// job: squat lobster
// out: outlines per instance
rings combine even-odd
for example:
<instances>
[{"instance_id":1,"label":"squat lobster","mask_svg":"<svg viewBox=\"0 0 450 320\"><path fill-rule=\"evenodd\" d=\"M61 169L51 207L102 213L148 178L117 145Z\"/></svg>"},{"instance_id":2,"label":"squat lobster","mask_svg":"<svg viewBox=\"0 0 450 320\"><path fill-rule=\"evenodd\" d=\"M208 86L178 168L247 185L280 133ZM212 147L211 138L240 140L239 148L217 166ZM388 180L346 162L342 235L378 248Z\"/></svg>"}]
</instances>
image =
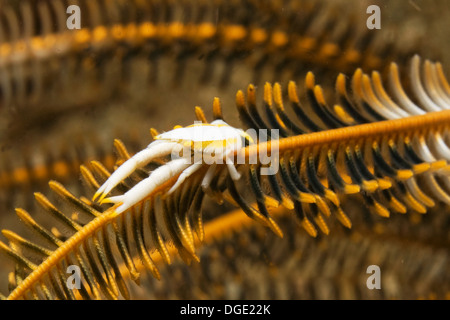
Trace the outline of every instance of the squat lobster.
<instances>
[{"instance_id":1,"label":"squat lobster","mask_svg":"<svg viewBox=\"0 0 450 320\"><path fill-rule=\"evenodd\" d=\"M99 197L99 203L123 203L116 209L116 213L122 213L137 203L141 201L154 190L172 177L179 176L176 182L166 194L170 194L180 186L183 181L206 164L210 165L202 181L202 188L207 189L213 177L217 163L223 163L224 158L230 175L233 180L239 180L240 176L231 158L235 152L245 146L245 140L253 144L252 138L242 130L232 127L222 120L218 119L208 124L204 123L195 124L190 126L174 129L156 136L154 141L148 145L146 149L139 152L122 164L95 193L93 200ZM153 171L148 177L137 184L123 195L105 198L118 184L130 175L133 171L146 165L154 159L168 155L172 154L172 160ZM183 157L178 156L183 149ZM194 157L194 163L191 162ZM210 157L214 154L213 159Z\"/></svg>"}]
</instances>

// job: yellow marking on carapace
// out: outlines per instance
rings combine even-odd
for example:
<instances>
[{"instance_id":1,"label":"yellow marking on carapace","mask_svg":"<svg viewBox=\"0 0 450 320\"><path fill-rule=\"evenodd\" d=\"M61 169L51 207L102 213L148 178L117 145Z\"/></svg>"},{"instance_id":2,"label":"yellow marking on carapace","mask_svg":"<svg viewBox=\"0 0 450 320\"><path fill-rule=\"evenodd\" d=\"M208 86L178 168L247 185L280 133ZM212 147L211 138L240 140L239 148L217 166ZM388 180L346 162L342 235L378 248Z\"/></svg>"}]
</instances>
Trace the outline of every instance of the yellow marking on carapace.
<instances>
[{"instance_id":1,"label":"yellow marking on carapace","mask_svg":"<svg viewBox=\"0 0 450 320\"><path fill-rule=\"evenodd\" d=\"M218 124L202 123L197 123L199 124L195 124L184 127L186 128L197 127L197 126L206 127L228 127L228 125L222 124Z\"/></svg>"}]
</instances>

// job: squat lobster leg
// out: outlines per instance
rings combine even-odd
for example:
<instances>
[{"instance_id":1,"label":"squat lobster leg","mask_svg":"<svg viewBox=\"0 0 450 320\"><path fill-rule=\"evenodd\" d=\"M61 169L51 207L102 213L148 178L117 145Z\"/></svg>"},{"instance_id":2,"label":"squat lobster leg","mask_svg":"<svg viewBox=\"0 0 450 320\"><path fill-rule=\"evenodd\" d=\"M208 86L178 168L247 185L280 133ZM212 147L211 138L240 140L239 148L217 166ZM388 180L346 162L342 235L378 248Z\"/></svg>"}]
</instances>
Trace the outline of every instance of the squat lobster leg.
<instances>
[{"instance_id":1,"label":"squat lobster leg","mask_svg":"<svg viewBox=\"0 0 450 320\"><path fill-rule=\"evenodd\" d=\"M149 177L141 181L131 189L122 195L108 198L103 201L105 203L123 203L116 209L116 213L120 214L128 209L135 204L143 200L145 197L171 178L179 174L188 167L191 165L184 159L176 159L158 168L151 173Z\"/></svg>"},{"instance_id":2,"label":"squat lobster leg","mask_svg":"<svg viewBox=\"0 0 450 320\"><path fill-rule=\"evenodd\" d=\"M168 192L168 194L170 194L174 192L180 185L181 183L185 181L185 179L200 169L203 165L204 164L193 164L193 165L189 167L181 173L176 182L171 188Z\"/></svg>"},{"instance_id":3,"label":"squat lobster leg","mask_svg":"<svg viewBox=\"0 0 450 320\"><path fill-rule=\"evenodd\" d=\"M172 152L173 148L178 145L176 142L165 142L158 140L153 142L145 149L139 152L135 155L123 163L109 178L98 190L94 195L93 200L100 196L99 200L100 204L108 193L109 194L114 187L115 187L137 169L142 167L146 165L151 161L156 158L167 155Z\"/></svg>"}]
</instances>

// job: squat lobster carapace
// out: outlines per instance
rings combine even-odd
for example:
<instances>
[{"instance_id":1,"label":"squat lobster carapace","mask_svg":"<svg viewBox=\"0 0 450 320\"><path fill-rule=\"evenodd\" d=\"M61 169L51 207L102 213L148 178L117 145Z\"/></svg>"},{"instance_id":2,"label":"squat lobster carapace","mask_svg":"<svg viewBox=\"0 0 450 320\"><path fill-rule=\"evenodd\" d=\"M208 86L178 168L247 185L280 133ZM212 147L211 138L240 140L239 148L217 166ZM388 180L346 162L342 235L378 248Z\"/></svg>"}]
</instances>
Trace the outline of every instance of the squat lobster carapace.
<instances>
[{"instance_id":1,"label":"squat lobster carapace","mask_svg":"<svg viewBox=\"0 0 450 320\"><path fill-rule=\"evenodd\" d=\"M245 146L245 140L252 144L252 138L242 130L232 127L222 120L218 119L208 124L203 123L175 129L155 136L156 141L149 144L147 148L141 151L123 163L95 193L93 200L98 199L100 203L122 203L116 210L117 214L123 212L142 200L155 189L171 178L179 176L176 182L167 193L168 195L177 189L185 179L197 171L205 164L210 165L202 181L202 188L207 189L214 173L216 164L225 162L232 180L240 180L240 174L234 165L234 153ZM152 160L172 154L172 160L152 172L149 177L143 180L123 195L105 198L115 187L137 169L143 167ZM183 157L178 155L182 149Z\"/></svg>"}]
</instances>

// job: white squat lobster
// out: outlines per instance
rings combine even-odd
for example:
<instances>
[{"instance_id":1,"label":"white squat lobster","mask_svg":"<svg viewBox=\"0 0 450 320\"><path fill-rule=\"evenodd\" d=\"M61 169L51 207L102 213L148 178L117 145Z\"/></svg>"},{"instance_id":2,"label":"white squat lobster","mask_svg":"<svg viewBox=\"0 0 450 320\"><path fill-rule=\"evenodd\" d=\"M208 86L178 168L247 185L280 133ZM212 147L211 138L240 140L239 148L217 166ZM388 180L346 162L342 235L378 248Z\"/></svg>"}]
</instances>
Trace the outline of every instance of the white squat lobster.
<instances>
[{"instance_id":1,"label":"white squat lobster","mask_svg":"<svg viewBox=\"0 0 450 320\"><path fill-rule=\"evenodd\" d=\"M204 155L215 154L214 159L224 159L231 177L234 181L240 179L240 175L235 167L231 158L235 152L245 146L244 139L252 143L252 138L242 130L232 127L222 120L216 120L208 124L196 124L186 127L174 129L156 136L155 141L149 144L146 149L142 150L126 161L118 168L96 192L93 199L99 198L100 203L123 203L115 210L118 215L144 199L154 190L173 177L180 175L167 194L171 193L179 187L183 181L204 165ZM135 170L144 166L154 159L171 154L179 154L180 149L184 147L191 147L193 144L194 160L199 153L203 156L200 161L191 162L191 152L187 158L183 152L183 157L174 159L152 171L149 177L141 181L123 195L105 198L115 187ZM201 187L206 189L213 178L216 166L215 162L211 164L202 181Z\"/></svg>"}]
</instances>

